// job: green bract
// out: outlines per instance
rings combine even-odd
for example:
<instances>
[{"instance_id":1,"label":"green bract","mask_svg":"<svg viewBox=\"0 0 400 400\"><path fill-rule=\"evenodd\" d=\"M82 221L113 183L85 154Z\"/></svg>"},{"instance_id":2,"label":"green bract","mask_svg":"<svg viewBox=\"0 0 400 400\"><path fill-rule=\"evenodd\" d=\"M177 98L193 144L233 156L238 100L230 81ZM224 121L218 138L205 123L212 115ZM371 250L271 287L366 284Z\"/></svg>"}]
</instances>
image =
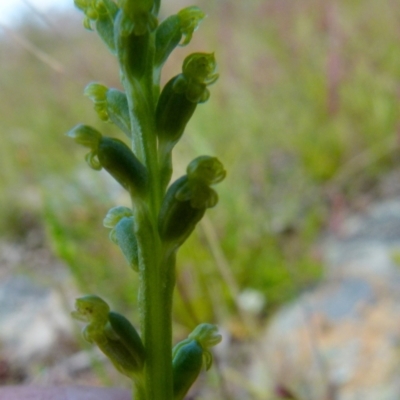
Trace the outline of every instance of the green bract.
<instances>
[{"instance_id":1,"label":"green bract","mask_svg":"<svg viewBox=\"0 0 400 400\"><path fill-rule=\"evenodd\" d=\"M84 14L84 27L96 31L118 61L122 90L110 88L105 84L94 82L88 84L83 92L94 102L94 108L101 121L113 124L122 131L129 143L101 133L95 128L80 123L66 134L89 150L85 158L90 167L96 170L104 169L127 191L132 205L112 207L102 222L110 231L110 239L119 246L130 267L138 273L138 307L143 341L129 321L121 315L110 310L108 304L98 296L90 295L77 299L73 317L86 323L83 334L86 340L97 345L110 359L118 370L134 381L135 400L182 400L203 368L209 369L213 360L209 348L222 340L214 325L202 324L172 350L172 300L175 281L175 262L177 252L209 208L217 205L218 195L212 186L222 181L227 173L218 158L207 156L196 157L188 166L185 175L170 184L172 173L172 152L183 133L198 104L206 101L210 95L208 87L218 79L214 53L197 52L185 57L181 73L169 79L160 91L161 69L174 49L188 44L205 15L197 6L187 7L158 23L159 0L75 0L75 4Z\"/></svg>"},{"instance_id":2,"label":"green bract","mask_svg":"<svg viewBox=\"0 0 400 400\"><path fill-rule=\"evenodd\" d=\"M112 122L117 126L130 138L131 136L131 126L129 114L129 109L126 94L119 90L110 88L110 89L101 84L92 82L85 88L84 93L87 96L93 101L95 110L101 120L108 122L108 121Z\"/></svg>"},{"instance_id":3,"label":"green bract","mask_svg":"<svg viewBox=\"0 0 400 400\"><path fill-rule=\"evenodd\" d=\"M135 233L134 232L134 219L132 210L126 207L120 206L110 209L103 221L104 226L111 229L109 237L113 242L119 246L126 260L133 270L138 271L139 260L138 255L138 246Z\"/></svg>"}]
</instances>

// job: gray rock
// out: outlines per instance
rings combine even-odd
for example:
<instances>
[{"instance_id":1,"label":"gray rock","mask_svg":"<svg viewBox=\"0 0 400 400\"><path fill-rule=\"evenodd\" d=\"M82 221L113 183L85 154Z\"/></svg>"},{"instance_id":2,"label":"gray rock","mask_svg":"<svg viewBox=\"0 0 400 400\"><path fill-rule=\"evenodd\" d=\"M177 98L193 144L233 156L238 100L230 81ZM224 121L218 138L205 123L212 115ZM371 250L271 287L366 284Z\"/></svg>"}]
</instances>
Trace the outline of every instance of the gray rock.
<instances>
[{"instance_id":1,"label":"gray rock","mask_svg":"<svg viewBox=\"0 0 400 400\"><path fill-rule=\"evenodd\" d=\"M10 363L21 365L27 363L38 362L47 358L54 353L58 346L59 337L72 336L71 322L59 291L33 283L28 277L15 275L4 279L0 284L0 341L2 349L2 354Z\"/></svg>"},{"instance_id":2,"label":"gray rock","mask_svg":"<svg viewBox=\"0 0 400 400\"><path fill-rule=\"evenodd\" d=\"M373 207L364 215L359 215L347 219L339 235L329 237L324 243L324 253L326 264L326 279L318 284L313 290L303 294L295 301L280 310L270 322L262 338L254 351L254 362L249 370L249 377L257 388L270 392L280 383L297 395L300 400L398 400L400 396L400 286L400 272L392 254L400 248L400 201L389 201Z\"/></svg>"}]
</instances>

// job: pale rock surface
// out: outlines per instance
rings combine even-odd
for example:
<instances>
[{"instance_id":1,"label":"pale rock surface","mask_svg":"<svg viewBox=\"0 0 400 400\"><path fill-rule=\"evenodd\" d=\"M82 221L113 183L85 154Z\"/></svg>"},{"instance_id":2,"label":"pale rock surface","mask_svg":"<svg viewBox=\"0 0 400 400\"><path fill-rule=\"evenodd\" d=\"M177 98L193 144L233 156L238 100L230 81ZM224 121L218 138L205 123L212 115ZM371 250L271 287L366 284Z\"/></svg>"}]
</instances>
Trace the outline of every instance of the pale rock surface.
<instances>
[{"instance_id":1,"label":"pale rock surface","mask_svg":"<svg viewBox=\"0 0 400 400\"><path fill-rule=\"evenodd\" d=\"M279 384L283 384L302 400L399 400L400 393L400 271L395 260L400 248L400 201L384 201L366 213L346 219L339 232L328 237L324 243L324 250L326 269L326 279L292 303L281 309L271 321L254 352L255 360L248 372L256 389L270 391Z\"/></svg>"},{"instance_id":2,"label":"pale rock surface","mask_svg":"<svg viewBox=\"0 0 400 400\"><path fill-rule=\"evenodd\" d=\"M62 298L58 290L37 284L27 277L20 275L15 275L7 278L0 283L0 302L1 306L0 317L0 342L3 348L2 357L12 364L22 365L27 363L43 361L55 353L61 337L72 336L72 328L70 319Z\"/></svg>"}]
</instances>

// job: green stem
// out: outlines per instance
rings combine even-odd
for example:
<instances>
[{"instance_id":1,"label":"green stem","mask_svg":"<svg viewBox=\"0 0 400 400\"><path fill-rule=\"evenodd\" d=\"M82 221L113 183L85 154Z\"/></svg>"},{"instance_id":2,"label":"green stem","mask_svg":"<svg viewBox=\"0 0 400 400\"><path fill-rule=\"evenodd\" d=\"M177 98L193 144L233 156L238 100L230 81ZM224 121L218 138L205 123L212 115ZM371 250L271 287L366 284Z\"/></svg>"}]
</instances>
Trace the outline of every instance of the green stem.
<instances>
[{"instance_id":1,"label":"green stem","mask_svg":"<svg viewBox=\"0 0 400 400\"><path fill-rule=\"evenodd\" d=\"M142 337L146 351L146 360L144 372L144 380L145 394L137 391L136 400L173 400L172 349L172 298L175 281L175 257L165 257L158 231L158 216L163 193L160 182L160 176L154 115L155 107L153 77L153 65L149 65L148 71L140 81L128 77L122 65L125 90L127 95L133 132L131 136L135 138L133 145L138 157L147 168L149 180L148 185L148 194L146 203L140 203L132 197L135 222L135 233L137 238L139 251L139 308L141 323Z\"/></svg>"},{"instance_id":2,"label":"green stem","mask_svg":"<svg viewBox=\"0 0 400 400\"><path fill-rule=\"evenodd\" d=\"M140 283L139 296L139 307L141 318L142 336L146 350L146 361L144 374L145 378L146 395L144 399L140 398L136 400L173 400L172 363L172 298L175 281L175 255L166 257L156 228L152 222L151 217L146 211L145 206L140 211L136 205L136 215L138 230L137 234L140 251L139 256L139 279Z\"/></svg>"}]
</instances>

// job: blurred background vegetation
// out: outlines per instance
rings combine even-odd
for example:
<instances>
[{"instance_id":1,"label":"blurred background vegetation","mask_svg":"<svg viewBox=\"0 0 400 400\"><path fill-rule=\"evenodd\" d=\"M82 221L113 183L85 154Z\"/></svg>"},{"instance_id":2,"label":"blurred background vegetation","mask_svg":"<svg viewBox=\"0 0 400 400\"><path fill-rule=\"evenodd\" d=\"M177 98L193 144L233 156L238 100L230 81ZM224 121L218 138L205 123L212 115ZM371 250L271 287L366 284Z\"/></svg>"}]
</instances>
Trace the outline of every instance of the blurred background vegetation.
<instances>
[{"instance_id":1,"label":"blurred background vegetation","mask_svg":"<svg viewBox=\"0 0 400 400\"><path fill-rule=\"evenodd\" d=\"M191 328L198 321L217 321L231 328L235 335L242 336L244 311L240 309L240 294L251 289L260 293L266 301L260 316L268 317L277 307L317 281L323 268L313 245L332 217L337 199L350 200L364 191L371 191L382 174L399 165L400 32L399 28L400 6L395 0L303 0L299 1L281 0L196 0L198 4L208 15L190 45L174 52L164 71L163 81L178 73L183 59L191 51L215 51L221 79L211 88L211 100L198 108L175 152L176 177L183 173L188 162L199 154L217 155L227 168L229 177L218 187L221 202L208 214L178 256L178 288L175 304L176 327ZM0 110L0 238L23 241L32 224L43 227L53 251L68 265L81 292L94 292L111 300L116 309L131 313L136 300L136 276L130 271L118 249L110 241L101 221L110 207L130 204L119 187L104 174L90 170L84 162L84 150L63 135L77 123L90 123L108 135L123 136L112 126L98 121L90 101L81 94L89 81L98 81L120 89L117 65L95 34L83 30L80 12L41 15L30 10L11 28L2 27L0 38L0 86L2 100ZM161 18L193 3L185 0L164 1Z\"/></svg>"}]
</instances>

